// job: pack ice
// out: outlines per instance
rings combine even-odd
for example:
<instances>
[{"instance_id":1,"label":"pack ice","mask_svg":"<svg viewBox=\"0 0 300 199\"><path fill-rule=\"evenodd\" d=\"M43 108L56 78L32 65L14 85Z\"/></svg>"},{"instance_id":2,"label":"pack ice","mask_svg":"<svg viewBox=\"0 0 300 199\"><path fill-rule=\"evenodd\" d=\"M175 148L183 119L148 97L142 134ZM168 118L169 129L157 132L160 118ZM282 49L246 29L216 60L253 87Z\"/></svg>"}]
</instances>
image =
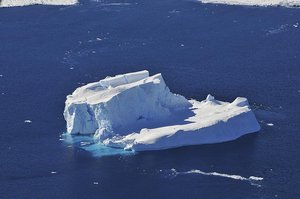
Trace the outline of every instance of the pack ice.
<instances>
[{"instance_id":1,"label":"pack ice","mask_svg":"<svg viewBox=\"0 0 300 199\"><path fill-rule=\"evenodd\" d=\"M93 134L95 139L107 146L121 148L128 150L140 151L149 150L156 150L179 147L183 146L224 142L236 139L243 135L259 131L260 127L253 113L250 108L246 98L238 97L231 103L219 101L209 94L206 99L200 102L195 100L188 100L183 96L171 93L164 80L161 74L150 76L148 71L137 72L108 77L102 80L77 88L72 94L67 96L65 104L64 116L67 123L67 133L72 134L81 134L86 135Z\"/></svg>"}]
</instances>

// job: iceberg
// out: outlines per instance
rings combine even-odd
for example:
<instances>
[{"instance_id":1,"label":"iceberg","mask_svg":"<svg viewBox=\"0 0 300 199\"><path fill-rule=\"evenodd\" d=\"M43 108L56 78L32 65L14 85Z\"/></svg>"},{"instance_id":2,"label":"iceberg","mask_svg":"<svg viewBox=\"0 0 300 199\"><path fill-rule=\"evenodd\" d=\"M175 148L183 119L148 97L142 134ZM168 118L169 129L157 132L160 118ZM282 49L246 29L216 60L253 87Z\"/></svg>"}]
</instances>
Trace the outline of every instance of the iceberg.
<instances>
[{"instance_id":1,"label":"iceberg","mask_svg":"<svg viewBox=\"0 0 300 199\"><path fill-rule=\"evenodd\" d=\"M40 4L47 5L73 5L79 2L77 1L79 0L0 0L0 7L9 7L24 6Z\"/></svg>"},{"instance_id":2,"label":"iceberg","mask_svg":"<svg viewBox=\"0 0 300 199\"><path fill-rule=\"evenodd\" d=\"M292 7L300 7L300 0L197 0L203 3L223 4L233 5L237 5L254 6L273 6Z\"/></svg>"},{"instance_id":3,"label":"iceberg","mask_svg":"<svg viewBox=\"0 0 300 199\"><path fill-rule=\"evenodd\" d=\"M106 146L128 150L136 151L157 150L180 147L183 146L216 143L224 142L234 140L246 134L260 131L260 126L257 121L254 114L250 108L246 98L239 97L230 103L216 100L212 95L208 95L204 101L189 100L182 96L171 92L167 86L161 74L150 76L148 70L136 72L124 74L113 77L108 77L97 82L91 83L78 88L70 95L68 95L65 104L64 117L67 124L67 133L73 135L92 135L96 141Z\"/></svg>"}]
</instances>

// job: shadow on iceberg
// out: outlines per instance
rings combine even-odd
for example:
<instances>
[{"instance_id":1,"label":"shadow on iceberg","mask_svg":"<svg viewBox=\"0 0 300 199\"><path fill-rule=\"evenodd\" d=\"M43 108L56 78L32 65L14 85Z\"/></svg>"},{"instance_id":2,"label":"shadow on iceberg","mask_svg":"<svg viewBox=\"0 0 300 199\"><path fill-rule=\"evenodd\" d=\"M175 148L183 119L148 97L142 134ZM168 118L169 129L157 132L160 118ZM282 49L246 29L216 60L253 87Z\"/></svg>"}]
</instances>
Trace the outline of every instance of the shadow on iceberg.
<instances>
[{"instance_id":1,"label":"shadow on iceberg","mask_svg":"<svg viewBox=\"0 0 300 199\"><path fill-rule=\"evenodd\" d=\"M124 128L120 128L116 130L117 134L120 134L127 135L133 132L140 132L142 128L143 129L154 129L169 126L180 125L184 125L192 123L195 123L192 121L187 120L195 115L194 111L193 113L194 108L189 108L189 109L181 111L175 111L171 113L169 117L150 120L148 120L142 116L138 119L134 125L128 126Z\"/></svg>"}]
</instances>

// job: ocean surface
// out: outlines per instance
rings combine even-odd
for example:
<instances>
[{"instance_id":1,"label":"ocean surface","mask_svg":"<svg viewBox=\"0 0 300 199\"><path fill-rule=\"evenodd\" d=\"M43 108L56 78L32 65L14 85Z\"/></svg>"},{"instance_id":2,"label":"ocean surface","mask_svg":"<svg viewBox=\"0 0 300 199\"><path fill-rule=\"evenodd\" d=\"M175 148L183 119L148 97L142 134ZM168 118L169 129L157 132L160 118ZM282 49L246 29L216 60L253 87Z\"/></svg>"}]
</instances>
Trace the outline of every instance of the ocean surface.
<instances>
[{"instance_id":1,"label":"ocean surface","mask_svg":"<svg viewBox=\"0 0 300 199\"><path fill-rule=\"evenodd\" d=\"M23 199L42 198L110 198L200 199L265 199L274 198L295 199L300 198L300 27L300 10L280 7L250 7L202 4L196 1L178 0L153 0L91 1L87 0L73 6L37 6L6 8L0 9L0 199L19 198ZM90 137L78 138L69 142L62 134L66 130L63 114L65 98L77 87L109 76L146 69L152 74L161 72L171 90L187 97L202 100L210 93L221 101L232 101L238 96L247 97L262 127L259 133L245 136L235 141L226 143L185 147L169 150L134 153L126 153L105 148L99 152L83 146L90 144Z\"/></svg>"}]
</instances>

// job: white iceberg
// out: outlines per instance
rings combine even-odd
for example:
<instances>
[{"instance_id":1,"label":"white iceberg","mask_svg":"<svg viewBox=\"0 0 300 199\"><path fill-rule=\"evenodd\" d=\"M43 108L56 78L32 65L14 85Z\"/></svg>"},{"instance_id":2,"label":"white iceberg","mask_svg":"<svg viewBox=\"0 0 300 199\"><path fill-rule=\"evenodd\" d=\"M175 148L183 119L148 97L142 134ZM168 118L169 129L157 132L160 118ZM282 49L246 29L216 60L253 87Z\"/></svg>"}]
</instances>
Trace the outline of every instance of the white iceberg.
<instances>
[{"instance_id":1,"label":"white iceberg","mask_svg":"<svg viewBox=\"0 0 300 199\"><path fill-rule=\"evenodd\" d=\"M293 7L300 7L300 0L199 0L200 2L205 3L221 4L236 5L257 6L274 6Z\"/></svg>"},{"instance_id":2,"label":"white iceberg","mask_svg":"<svg viewBox=\"0 0 300 199\"><path fill-rule=\"evenodd\" d=\"M9 7L24 6L40 4L49 5L73 5L79 2L77 1L79 0L0 0L0 7Z\"/></svg>"},{"instance_id":3,"label":"white iceberg","mask_svg":"<svg viewBox=\"0 0 300 199\"><path fill-rule=\"evenodd\" d=\"M195 100L188 100L183 96L171 93L169 89L166 85L161 74L150 76L148 71L139 71L141 72L130 73L107 78L78 88L70 95L68 95L65 104L64 116L67 123L67 133L72 134L81 134L85 135L94 134L94 138L105 145L134 151L157 150L192 145L224 142L236 139L243 135L259 131L260 127L253 113L249 107L247 99L239 97L235 99L232 103L223 102L215 100L213 96L208 95L206 100L200 102Z\"/></svg>"}]
</instances>

